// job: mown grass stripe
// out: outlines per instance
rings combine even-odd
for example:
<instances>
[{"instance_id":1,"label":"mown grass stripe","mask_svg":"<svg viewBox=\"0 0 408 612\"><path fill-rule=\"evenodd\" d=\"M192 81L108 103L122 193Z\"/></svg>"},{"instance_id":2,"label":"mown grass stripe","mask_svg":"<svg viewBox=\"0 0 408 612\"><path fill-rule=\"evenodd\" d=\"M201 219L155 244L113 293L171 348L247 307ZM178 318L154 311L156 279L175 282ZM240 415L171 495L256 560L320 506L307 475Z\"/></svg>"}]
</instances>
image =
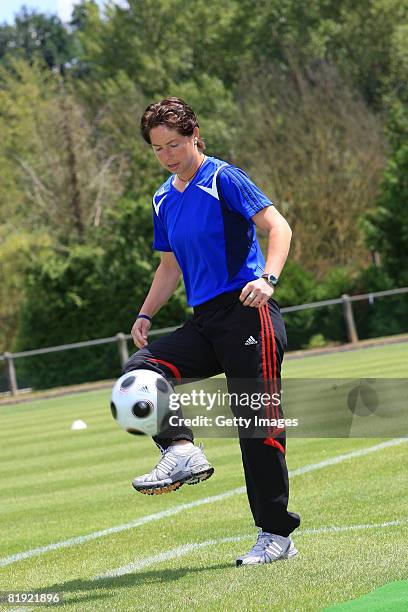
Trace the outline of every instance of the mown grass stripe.
<instances>
[{"instance_id":1,"label":"mown grass stripe","mask_svg":"<svg viewBox=\"0 0 408 612\"><path fill-rule=\"evenodd\" d=\"M0 567L4 567L20 561L47 553L52 551L77 545L84 543L141 526L153 521L157 521L201 505L217 502L239 494L245 493L245 487L239 487L223 493L200 499L184 504L179 505L160 512L148 515L127 523L91 533L86 535L75 537L11 555L0 559ZM396 438L373 446L332 457L321 462L311 464L301 467L289 472L290 478L340 463L344 461L369 454L386 448L399 445L408 442L408 438Z\"/></svg>"},{"instance_id":2,"label":"mown grass stripe","mask_svg":"<svg viewBox=\"0 0 408 612\"><path fill-rule=\"evenodd\" d=\"M221 544L240 541L250 539L254 540L254 533L246 535L209 540L198 543L188 543L152 556L140 559L134 562L118 568L109 571L101 575L94 577L94 580L98 580L122 576L155 564L171 560L185 555L195 550L204 548L210 546L216 546ZM296 531L296 537L328 533L338 533L357 530L380 529L396 526L400 526L408 523L408 520L397 520L374 524L367 524L343 526L329 526L312 529L305 529Z\"/></svg>"}]
</instances>

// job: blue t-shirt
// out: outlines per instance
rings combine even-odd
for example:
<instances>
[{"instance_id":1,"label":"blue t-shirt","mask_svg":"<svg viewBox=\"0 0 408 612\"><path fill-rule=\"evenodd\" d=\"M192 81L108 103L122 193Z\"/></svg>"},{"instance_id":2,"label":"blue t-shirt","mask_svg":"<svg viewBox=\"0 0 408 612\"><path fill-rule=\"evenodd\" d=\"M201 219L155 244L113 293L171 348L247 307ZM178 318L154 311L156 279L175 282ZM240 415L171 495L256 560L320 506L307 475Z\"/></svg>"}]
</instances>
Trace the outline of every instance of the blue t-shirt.
<instances>
[{"instance_id":1,"label":"blue t-shirt","mask_svg":"<svg viewBox=\"0 0 408 612\"><path fill-rule=\"evenodd\" d=\"M153 197L154 250L173 252L182 271L189 306L197 306L223 293L240 289L248 282L257 278L263 273L265 261L256 237L256 226L250 218L272 203L249 178L243 171L216 158L207 157L198 172L182 193L173 186L174 175L170 176ZM221 198L217 189L217 173L225 166L219 177Z\"/></svg>"}]
</instances>

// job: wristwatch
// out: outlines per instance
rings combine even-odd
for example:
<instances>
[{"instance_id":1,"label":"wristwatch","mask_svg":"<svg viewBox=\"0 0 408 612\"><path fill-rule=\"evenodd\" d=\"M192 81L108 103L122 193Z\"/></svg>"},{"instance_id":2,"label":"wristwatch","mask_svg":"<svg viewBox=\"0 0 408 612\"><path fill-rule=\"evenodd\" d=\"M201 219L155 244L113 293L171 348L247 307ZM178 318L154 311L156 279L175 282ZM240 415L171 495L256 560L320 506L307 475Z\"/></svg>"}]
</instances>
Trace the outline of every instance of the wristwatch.
<instances>
[{"instance_id":1,"label":"wristwatch","mask_svg":"<svg viewBox=\"0 0 408 612\"><path fill-rule=\"evenodd\" d=\"M273 287L275 287L276 286L278 282L278 278L272 274L268 274L266 273L262 275L261 278L264 278L269 285Z\"/></svg>"}]
</instances>

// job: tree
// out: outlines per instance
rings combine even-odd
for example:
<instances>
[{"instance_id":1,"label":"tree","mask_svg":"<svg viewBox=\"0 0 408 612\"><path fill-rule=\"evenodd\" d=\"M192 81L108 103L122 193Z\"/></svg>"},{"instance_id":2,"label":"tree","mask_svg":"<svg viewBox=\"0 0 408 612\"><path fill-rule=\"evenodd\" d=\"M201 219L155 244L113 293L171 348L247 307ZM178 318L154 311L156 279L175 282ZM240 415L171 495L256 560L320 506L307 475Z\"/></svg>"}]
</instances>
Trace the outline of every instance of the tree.
<instances>
[{"instance_id":1,"label":"tree","mask_svg":"<svg viewBox=\"0 0 408 612\"><path fill-rule=\"evenodd\" d=\"M408 3L404 0L360 0L356 3L352 0L331 0L329 11L319 25L318 33L320 40L324 41L324 53L326 58L335 62L342 74L357 87L370 107L379 110L387 107L386 97L392 85L389 79L395 59L395 49L401 28L406 26L408 14Z\"/></svg>"},{"instance_id":2,"label":"tree","mask_svg":"<svg viewBox=\"0 0 408 612\"><path fill-rule=\"evenodd\" d=\"M73 245L68 253L48 252L46 257L40 257L28 268L26 298L20 313L16 349L26 349L63 344L87 339L113 336L120 331L128 332L148 290L158 261L158 254L153 254L151 248L152 236L151 205L142 200L138 202L122 200L116 210L107 213L106 223L101 230L88 237L87 244ZM57 358L53 355L23 360L20 373L29 385L38 388L114 377L119 374L120 368L115 344L100 347L67 352ZM166 307L155 316L154 325L158 328L165 326L170 319L173 325L184 320L186 304L183 290L180 286Z\"/></svg>"},{"instance_id":3,"label":"tree","mask_svg":"<svg viewBox=\"0 0 408 612\"><path fill-rule=\"evenodd\" d=\"M295 0L271 0L267 2L257 2L253 0L241 0L234 12L234 18L225 36L224 45L235 50L233 54L226 54L227 61L224 68L228 73L229 82L237 83L237 78L243 71L248 72L259 64L272 63L287 72L291 70L291 56L296 52L301 64L309 64L316 60L326 61L336 66L345 81L358 89L369 107L380 110L387 106L384 97L390 90L389 78L395 58L395 45L405 36L408 8L407 0L324 0L310 0L306 3Z\"/></svg>"},{"instance_id":4,"label":"tree","mask_svg":"<svg viewBox=\"0 0 408 612\"><path fill-rule=\"evenodd\" d=\"M383 175L380 194L377 205L367 217L365 227L367 241L372 250L380 253L382 267L395 286L408 286L408 276L405 254L408 248L408 95L406 85L408 78L408 28L407 23L402 21L395 29L392 36L392 57L390 69L387 77L385 103L388 109L388 114L386 130L390 146L390 155Z\"/></svg>"},{"instance_id":5,"label":"tree","mask_svg":"<svg viewBox=\"0 0 408 612\"><path fill-rule=\"evenodd\" d=\"M282 73L275 66L265 65L254 76L245 75L241 84L240 111L236 146L238 163L249 170L289 220L293 230L292 257L321 279L331 267L340 265L355 268L369 257L359 226L359 219L373 204L377 195L379 182L384 163L384 147L381 122L368 109L361 97L348 88L332 65L317 63L300 68L293 57L291 74Z\"/></svg>"},{"instance_id":6,"label":"tree","mask_svg":"<svg viewBox=\"0 0 408 612\"><path fill-rule=\"evenodd\" d=\"M209 155L215 154L245 168L290 220L294 231L292 257L296 263L287 281L291 290L306 273L323 283L329 269L340 264L344 272L327 286L340 288L356 268L366 265L370 255L360 229L360 218L372 208L373 245L382 249L383 259L397 262L397 253L391 254L392 231L403 233L403 212L388 203L404 197L404 121L391 119L402 116L408 75L406 0L310 0L307 4L294 0L224 0L196 0L193 5L187 0L128 0L128 5L111 2L102 11L95 0L84 0L75 6L70 26L64 26L58 19L23 10L13 26L0 26L0 237L7 243L0 256L8 275L3 287L10 292L11 304L0 312L18 311L24 298L27 274L23 260L32 265L28 252L39 258L36 280L44 290L42 306L47 313L46 292L72 316L66 303L103 305L101 268L113 266L117 250L127 244L118 214L137 243L139 256L149 262L152 254L145 247L150 228L137 217L150 210L151 196L166 176L139 135L139 120L148 103L169 95L180 95L196 110ZM384 118L387 122L392 157L382 189L381 210L373 212L386 151L383 140ZM299 344L308 343L301 325L311 333L316 321L298 318ZM44 263L39 245L46 235L53 255ZM95 286L98 299L88 296L74 278ZM181 311L168 309L159 316L165 325ZM114 303L100 311L109 324ZM11 344L15 319L10 319L6 343ZM76 339L79 317L66 332ZM75 287L68 300L65 283L68 278ZM402 226L393 228L391 220L400 216ZM52 283L55 273L61 281L57 291ZM28 298L35 312L34 288ZM288 290L288 300L302 297ZM133 264L120 260L125 269L133 269ZM113 274L107 278L118 293ZM47 339L37 333L37 346ZM393 263L394 275L404 266ZM313 281L304 293L311 294ZM144 277L139 263L134 267Z\"/></svg>"},{"instance_id":7,"label":"tree","mask_svg":"<svg viewBox=\"0 0 408 612\"><path fill-rule=\"evenodd\" d=\"M9 57L19 57L31 62L40 56L50 68L64 65L73 59L75 47L73 35L67 29L58 17L54 15L48 16L35 11L31 11L24 6L17 16L13 25L0 25L0 59L5 60Z\"/></svg>"},{"instance_id":8,"label":"tree","mask_svg":"<svg viewBox=\"0 0 408 612\"><path fill-rule=\"evenodd\" d=\"M392 114L389 123L389 133L392 151L386 167L381 185L381 191L378 200L378 207L368 215L366 225L367 241L372 250L378 251L381 255L381 262L384 269L397 286L408 286L408 272L406 264L406 254L408 250L408 112L403 102L395 101Z\"/></svg>"},{"instance_id":9,"label":"tree","mask_svg":"<svg viewBox=\"0 0 408 612\"><path fill-rule=\"evenodd\" d=\"M200 80L204 75L211 75L222 79L223 37L231 22L236 5L236 0L225 0L222 4L212 1L196 0L193 8L189 0L129 0L128 7L108 5L105 20L92 2L83 2L82 9L81 30L77 32L81 46L80 63L89 69L89 74L95 79L111 78L123 71L141 90L149 98L168 95L186 81Z\"/></svg>"},{"instance_id":10,"label":"tree","mask_svg":"<svg viewBox=\"0 0 408 612\"><path fill-rule=\"evenodd\" d=\"M66 84L58 72L49 72L38 59L32 64L13 58L9 65L0 67L0 171L2 178L0 182L0 281L1 285L0 314L2 331L0 342L4 349L10 349L14 341L19 310L25 299L27 266L32 264L32 258L39 257L43 244L65 254L70 247L80 241L86 243L88 234L98 230L104 223L105 214L117 205L124 190L128 161L124 152L114 146L110 133L97 133L96 119L87 117L83 105L76 100L74 91L70 83Z\"/></svg>"},{"instance_id":11,"label":"tree","mask_svg":"<svg viewBox=\"0 0 408 612\"><path fill-rule=\"evenodd\" d=\"M49 252L51 241L45 234L37 234L21 232L10 233L6 225L0 225L0 353L11 349L14 341L19 314L20 307L25 294L26 274L27 266L38 258Z\"/></svg>"},{"instance_id":12,"label":"tree","mask_svg":"<svg viewBox=\"0 0 408 612\"><path fill-rule=\"evenodd\" d=\"M126 169L126 161L121 153L110 151L106 138L94 139L95 125L86 115L83 107L75 98L75 93L69 82L65 82L58 72L43 71L41 64L35 63L31 66L22 60L12 60L12 71L4 67L0 70L0 100L4 109L0 117L0 170L6 179L0 187L1 198L0 219L6 222L12 221L23 228L46 228L62 246L83 238L86 227L100 225L104 208L115 205L124 190L120 180Z\"/></svg>"}]
</instances>

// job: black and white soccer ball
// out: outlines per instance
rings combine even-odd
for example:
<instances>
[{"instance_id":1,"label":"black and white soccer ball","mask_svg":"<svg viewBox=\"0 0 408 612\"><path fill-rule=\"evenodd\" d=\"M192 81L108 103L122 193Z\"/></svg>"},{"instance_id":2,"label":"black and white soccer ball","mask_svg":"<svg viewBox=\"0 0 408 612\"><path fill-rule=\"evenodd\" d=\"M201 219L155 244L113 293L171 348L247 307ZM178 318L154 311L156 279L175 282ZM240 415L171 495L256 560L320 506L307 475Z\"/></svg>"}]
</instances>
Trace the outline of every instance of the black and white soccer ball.
<instances>
[{"instance_id":1,"label":"black and white soccer ball","mask_svg":"<svg viewBox=\"0 0 408 612\"><path fill-rule=\"evenodd\" d=\"M111 405L112 416L121 428L132 434L146 434L152 436L157 435L163 429L170 412L169 407L169 396L174 390L164 377L153 371L142 369L136 369L128 372L120 377L116 382L112 390Z\"/></svg>"}]
</instances>

